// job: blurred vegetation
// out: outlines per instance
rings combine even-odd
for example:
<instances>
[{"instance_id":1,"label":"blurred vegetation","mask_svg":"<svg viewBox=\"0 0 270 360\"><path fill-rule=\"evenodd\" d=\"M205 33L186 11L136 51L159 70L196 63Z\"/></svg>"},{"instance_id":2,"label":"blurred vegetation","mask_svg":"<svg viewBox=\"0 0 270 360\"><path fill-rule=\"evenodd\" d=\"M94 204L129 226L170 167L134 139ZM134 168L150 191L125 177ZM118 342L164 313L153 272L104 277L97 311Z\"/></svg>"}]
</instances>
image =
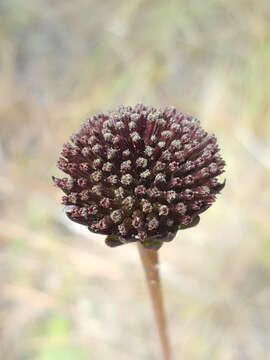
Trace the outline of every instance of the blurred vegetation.
<instances>
[{"instance_id":1,"label":"blurred vegetation","mask_svg":"<svg viewBox=\"0 0 270 360\"><path fill-rule=\"evenodd\" d=\"M199 118L206 129L217 134L227 165L227 185L216 204L202 218L201 225L194 229L181 232L175 241L161 249L163 281L175 359L196 360L247 360L270 359L270 244L269 240L270 166L270 51L269 2L264 0L153 1L134 0L130 1L86 0L69 1L31 0L0 0L0 128L0 337L0 360L157 359L158 346L142 272L134 245L129 245L113 250L104 246L103 240L66 221L60 205L60 193L52 185L50 175L58 173L55 163L62 144L88 114L120 104L132 104L140 102L157 106L172 105Z\"/></svg>"}]
</instances>

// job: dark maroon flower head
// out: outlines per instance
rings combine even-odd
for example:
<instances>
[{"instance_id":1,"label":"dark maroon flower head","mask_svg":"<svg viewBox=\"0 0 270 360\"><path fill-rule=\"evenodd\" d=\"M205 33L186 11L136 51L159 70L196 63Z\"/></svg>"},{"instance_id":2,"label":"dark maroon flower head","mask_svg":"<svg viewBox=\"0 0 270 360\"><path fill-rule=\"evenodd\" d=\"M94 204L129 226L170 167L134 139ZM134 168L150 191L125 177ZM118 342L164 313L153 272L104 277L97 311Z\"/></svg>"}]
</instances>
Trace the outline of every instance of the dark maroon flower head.
<instances>
[{"instance_id":1,"label":"dark maroon flower head","mask_svg":"<svg viewBox=\"0 0 270 360\"><path fill-rule=\"evenodd\" d=\"M63 203L66 207L66 214L71 220L87 226L91 232L109 235L106 240L107 245L115 246L139 240L147 248L158 249L164 241L171 241L179 229L183 229L196 225L199 221L199 215L212 205L225 183L220 183L217 178L223 171L225 163L219 154L219 149L215 136L209 134L201 128L199 121L193 117L177 111L173 108L157 109L139 104L132 107L121 106L107 113L100 113L85 121L82 125L80 131L71 137L71 142L64 145L58 164L59 168L70 176L61 179L53 177L54 183L64 191Z\"/></svg>"}]
</instances>

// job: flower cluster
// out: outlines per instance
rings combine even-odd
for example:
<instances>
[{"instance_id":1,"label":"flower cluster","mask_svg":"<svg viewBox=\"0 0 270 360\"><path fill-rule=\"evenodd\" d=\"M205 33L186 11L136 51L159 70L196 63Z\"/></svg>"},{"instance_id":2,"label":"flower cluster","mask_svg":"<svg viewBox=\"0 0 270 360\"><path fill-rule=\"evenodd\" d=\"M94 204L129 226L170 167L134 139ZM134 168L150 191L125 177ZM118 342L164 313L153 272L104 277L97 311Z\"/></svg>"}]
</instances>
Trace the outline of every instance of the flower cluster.
<instances>
[{"instance_id":1,"label":"flower cluster","mask_svg":"<svg viewBox=\"0 0 270 360\"><path fill-rule=\"evenodd\" d=\"M115 246L130 242L139 241L146 247L156 249L160 247L164 241L169 241L173 239L178 229L182 229L196 225L199 221L199 214L209 208L224 185L217 178L223 171L225 163L219 154L219 149L215 136L209 134L201 128L199 121L192 116L179 112L174 108L157 109L139 104L132 107L121 106L109 112L95 115L83 123L79 132L71 136L71 143L64 144L57 166L70 177L53 178L55 185L62 189L65 194L63 198L67 216L74 221L87 226L91 232L109 235L106 240L107 245Z\"/></svg>"}]
</instances>

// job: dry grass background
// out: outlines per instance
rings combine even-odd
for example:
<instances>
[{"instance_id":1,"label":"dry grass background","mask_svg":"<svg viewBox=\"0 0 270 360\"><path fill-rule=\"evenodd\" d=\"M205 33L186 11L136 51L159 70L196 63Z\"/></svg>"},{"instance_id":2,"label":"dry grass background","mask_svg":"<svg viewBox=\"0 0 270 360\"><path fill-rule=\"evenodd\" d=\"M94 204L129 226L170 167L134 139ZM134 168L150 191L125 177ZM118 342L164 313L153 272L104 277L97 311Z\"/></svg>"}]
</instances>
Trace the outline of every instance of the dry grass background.
<instances>
[{"instance_id":1,"label":"dry grass background","mask_svg":"<svg viewBox=\"0 0 270 360\"><path fill-rule=\"evenodd\" d=\"M142 102L156 106L173 105L200 118L206 129L217 134L227 165L227 185L216 204L203 216L200 227L179 233L178 238L161 249L163 281L175 359L193 360L270 360L270 241L269 237L270 189L270 71L270 5L266 0L188 1L134 0L130 1L88 0L67 1L33 0L0 0L0 128L0 263L0 360L48 360L157 359L158 347L145 285L136 249L132 244L114 250L105 247L102 239L68 223L59 204L60 192L52 186L50 176L57 173L55 163L62 144L88 114L116 105Z\"/></svg>"}]
</instances>

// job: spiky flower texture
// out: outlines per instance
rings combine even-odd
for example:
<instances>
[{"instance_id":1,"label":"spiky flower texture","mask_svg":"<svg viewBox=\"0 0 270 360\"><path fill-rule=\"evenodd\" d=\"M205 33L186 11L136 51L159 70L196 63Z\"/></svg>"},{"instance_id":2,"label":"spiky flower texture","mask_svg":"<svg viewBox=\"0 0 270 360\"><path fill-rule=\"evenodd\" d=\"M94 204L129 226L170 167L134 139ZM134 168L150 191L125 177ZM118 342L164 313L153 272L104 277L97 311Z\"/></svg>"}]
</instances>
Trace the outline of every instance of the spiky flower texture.
<instances>
[{"instance_id":1,"label":"spiky flower texture","mask_svg":"<svg viewBox=\"0 0 270 360\"><path fill-rule=\"evenodd\" d=\"M131 242L140 241L144 247L157 250L165 242L173 239L177 231L196 225L199 221L199 215L212 205L225 183L220 183L217 178L224 170L225 161L220 157L216 137L203 130L199 121L192 116L179 112L174 108L157 109L139 104L132 107L121 106L109 112L95 115L85 121L78 132L71 137L71 143L64 144L57 166L70 177L59 178L53 177L55 185L62 189L65 194L63 198L67 216L73 221L87 226L91 232L108 235L105 243L112 247Z\"/></svg>"}]
</instances>

